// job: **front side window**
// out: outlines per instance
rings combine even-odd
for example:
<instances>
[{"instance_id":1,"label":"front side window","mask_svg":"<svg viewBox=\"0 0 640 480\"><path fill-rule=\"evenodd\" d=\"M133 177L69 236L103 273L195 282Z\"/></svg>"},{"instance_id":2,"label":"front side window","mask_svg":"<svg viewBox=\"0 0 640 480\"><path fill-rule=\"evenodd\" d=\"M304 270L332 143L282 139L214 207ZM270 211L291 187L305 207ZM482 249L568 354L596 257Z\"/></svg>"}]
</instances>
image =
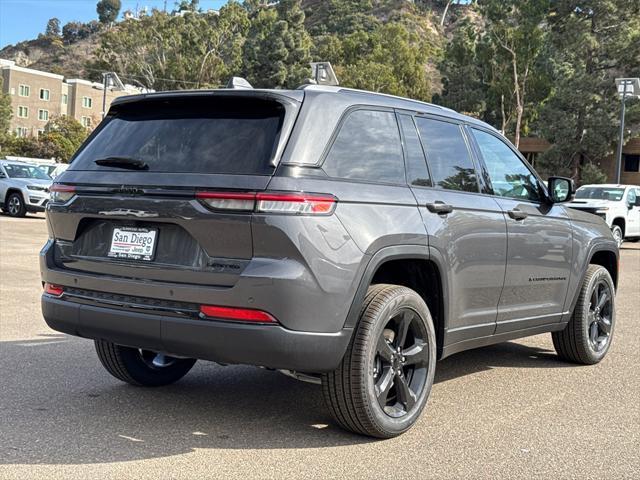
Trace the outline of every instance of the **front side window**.
<instances>
[{"instance_id":1,"label":"front side window","mask_svg":"<svg viewBox=\"0 0 640 480\"><path fill-rule=\"evenodd\" d=\"M392 112L368 110L356 110L348 115L341 128L323 164L324 171L331 177L389 183L405 183L404 163L400 136L395 116Z\"/></svg>"},{"instance_id":2,"label":"front side window","mask_svg":"<svg viewBox=\"0 0 640 480\"><path fill-rule=\"evenodd\" d=\"M41 179L46 180L50 180L50 177L44 173L41 169L36 166L32 165L14 164L5 164L5 169L9 178Z\"/></svg>"},{"instance_id":3,"label":"front side window","mask_svg":"<svg viewBox=\"0 0 640 480\"><path fill-rule=\"evenodd\" d=\"M40 93L39 95L40 99L44 100L45 101L49 101L50 97L50 91L47 89L40 89Z\"/></svg>"},{"instance_id":4,"label":"front side window","mask_svg":"<svg viewBox=\"0 0 640 480\"><path fill-rule=\"evenodd\" d=\"M25 97L29 97L30 93L30 87L27 85L19 85L19 96Z\"/></svg>"},{"instance_id":5,"label":"front side window","mask_svg":"<svg viewBox=\"0 0 640 480\"><path fill-rule=\"evenodd\" d=\"M431 172L434 187L453 190L473 192L478 192L478 182L475 169L460 127L458 124L428 118L416 117L415 119Z\"/></svg>"},{"instance_id":6,"label":"front side window","mask_svg":"<svg viewBox=\"0 0 640 480\"><path fill-rule=\"evenodd\" d=\"M541 200L541 189L538 179L516 154L501 140L492 134L472 128L473 135L486 165L493 188L494 194L499 196L536 202Z\"/></svg>"},{"instance_id":7,"label":"front side window","mask_svg":"<svg viewBox=\"0 0 640 480\"><path fill-rule=\"evenodd\" d=\"M624 188L596 187L581 187L576 191L575 198L578 199L591 199L613 201L621 201L624 195Z\"/></svg>"},{"instance_id":8,"label":"front side window","mask_svg":"<svg viewBox=\"0 0 640 480\"><path fill-rule=\"evenodd\" d=\"M634 206L636 201L636 194L635 189L629 189L629 191L627 197L627 203L632 206Z\"/></svg>"}]
</instances>

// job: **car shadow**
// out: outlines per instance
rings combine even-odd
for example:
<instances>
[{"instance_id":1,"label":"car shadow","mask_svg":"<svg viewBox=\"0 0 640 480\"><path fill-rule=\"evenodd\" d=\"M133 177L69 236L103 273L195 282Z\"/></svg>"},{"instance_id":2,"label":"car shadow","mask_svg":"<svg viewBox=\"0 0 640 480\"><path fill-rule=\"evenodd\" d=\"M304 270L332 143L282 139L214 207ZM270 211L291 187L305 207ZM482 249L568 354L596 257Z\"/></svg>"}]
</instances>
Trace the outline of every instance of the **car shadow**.
<instances>
[{"instance_id":1,"label":"car shadow","mask_svg":"<svg viewBox=\"0 0 640 480\"><path fill-rule=\"evenodd\" d=\"M174 385L158 388L139 388L124 384L110 377L100 366L90 341L50 333L33 340L0 342L0 363L3 372L0 391L0 464L84 464L118 462L178 455L198 449L260 449L315 448L368 443L374 440L348 433L336 426L324 406L320 387L291 379L276 372L245 366L220 366L210 362L199 362L185 378ZM438 364L436 382L442 382L494 368L545 368L566 366L546 350L513 343L507 343L458 354Z\"/></svg>"}]
</instances>

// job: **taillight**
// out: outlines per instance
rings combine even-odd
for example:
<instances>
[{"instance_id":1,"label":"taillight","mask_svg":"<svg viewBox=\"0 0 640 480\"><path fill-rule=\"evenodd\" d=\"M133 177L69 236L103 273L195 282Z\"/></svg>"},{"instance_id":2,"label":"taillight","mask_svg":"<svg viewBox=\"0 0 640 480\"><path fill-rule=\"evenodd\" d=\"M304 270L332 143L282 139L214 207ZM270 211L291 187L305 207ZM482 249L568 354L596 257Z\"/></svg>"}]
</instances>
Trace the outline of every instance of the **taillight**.
<instances>
[{"instance_id":1,"label":"taillight","mask_svg":"<svg viewBox=\"0 0 640 480\"><path fill-rule=\"evenodd\" d=\"M76 191L76 187L74 186L59 184L53 184L50 189L50 201L56 203L65 203L69 201L75 195Z\"/></svg>"},{"instance_id":2,"label":"taillight","mask_svg":"<svg viewBox=\"0 0 640 480\"><path fill-rule=\"evenodd\" d=\"M276 214L313 215L332 215L338 200L335 196L327 194L312 194L293 192L236 193L232 192L197 192L195 197L212 209Z\"/></svg>"},{"instance_id":3,"label":"taillight","mask_svg":"<svg viewBox=\"0 0 640 480\"><path fill-rule=\"evenodd\" d=\"M294 193L258 193L256 197L257 201L256 212L265 213L298 214L327 215L331 214L335 208L337 200L333 195Z\"/></svg>"},{"instance_id":4,"label":"taillight","mask_svg":"<svg viewBox=\"0 0 640 480\"><path fill-rule=\"evenodd\" d=\"M44 293L54 296L59 297L64 293L64 290L62 286L51 284L47 282L47 283L44 284Z\"/></svg>"},{"instance_id":5,"label":"taillight","mask_svg":"<svg viewBox=\"0 0 640 480\"><path fill-rule=\"evenodd\" d=\"M225 210L254 211L256 195L252 193L199 192L197 192L195 196L208 206L214 209Z\"/></svg>"},{"instance_id":6,"label":"taillight","mask_svg":"<svg viewBox=\"0 0 640 480\"><path fill-rule=\"evenodd\" d=\"M210 318L225 320L239 321L259 323L277 323L277 320L273 316L266 312L259 310L238 308L206 305L200 305L200 311L201 315Z\"/></svg>"}]
</instances>

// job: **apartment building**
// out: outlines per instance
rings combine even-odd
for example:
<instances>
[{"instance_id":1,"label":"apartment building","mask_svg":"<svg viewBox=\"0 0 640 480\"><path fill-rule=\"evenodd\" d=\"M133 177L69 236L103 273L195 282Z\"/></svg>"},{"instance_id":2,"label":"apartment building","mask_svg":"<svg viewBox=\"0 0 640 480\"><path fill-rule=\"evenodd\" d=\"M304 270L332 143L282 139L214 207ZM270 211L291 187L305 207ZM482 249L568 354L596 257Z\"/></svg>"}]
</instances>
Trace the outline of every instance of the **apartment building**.
<instances>
[{"instance_id":1,"label":"apartment building","mask_svg":"<svg viewBox=\"0 0 640 480\"><path fill-rule=\"evenodd\" d=\"M18 66L13 61L0 59L0 68L3 82L2 87L4 92L10 95L13 114L10 128L17 136L29 136L36 135L43 131L46 124L51 118L62 115L70 115L88 129L94 128L100 121L102 116L104 89L102 84L80 79L66 79L61 75L36 70ZM137 87L125 85L125 91L107 89L106 100L107 111L112 100L120 96L141 93Z\"/></svg>"}]
</instances>

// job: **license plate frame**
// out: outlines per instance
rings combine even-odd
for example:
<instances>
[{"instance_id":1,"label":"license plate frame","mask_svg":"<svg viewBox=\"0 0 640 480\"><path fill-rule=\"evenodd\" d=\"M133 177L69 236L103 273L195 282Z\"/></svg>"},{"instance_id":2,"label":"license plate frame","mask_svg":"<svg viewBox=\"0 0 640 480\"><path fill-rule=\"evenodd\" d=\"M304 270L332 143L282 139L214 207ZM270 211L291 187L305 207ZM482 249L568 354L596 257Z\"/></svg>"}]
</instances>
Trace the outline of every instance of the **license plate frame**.
<instances>
[{"instance_id":1,"label":"license plate frame","mask_svg":"<svg viewBox=\"0 0 640 480\"><path fill-rule=\"evenodd\" d=\"M106 256L111 258L149 262L153 261L157 245L158 237L158 228L118 226L113 228L112 232L110 246Z\"/></svg>"}]
</instances>

